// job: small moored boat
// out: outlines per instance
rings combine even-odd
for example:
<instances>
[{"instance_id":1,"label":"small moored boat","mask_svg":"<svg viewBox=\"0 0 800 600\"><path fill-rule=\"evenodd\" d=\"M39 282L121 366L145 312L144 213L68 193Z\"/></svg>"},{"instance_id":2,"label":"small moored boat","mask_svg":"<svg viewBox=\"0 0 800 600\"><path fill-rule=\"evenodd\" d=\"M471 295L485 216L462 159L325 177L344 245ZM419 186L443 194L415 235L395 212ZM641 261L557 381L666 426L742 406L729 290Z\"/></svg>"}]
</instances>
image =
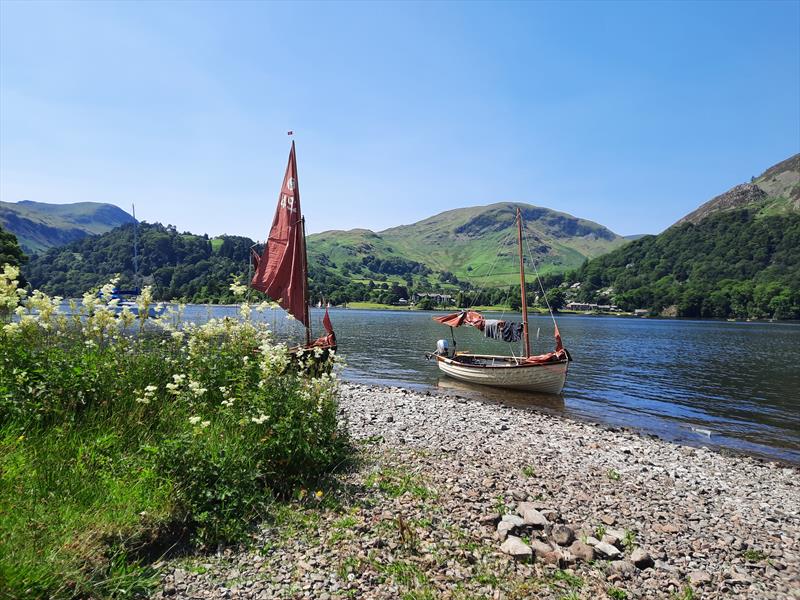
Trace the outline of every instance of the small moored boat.
<instances>
[{"instance_id":1,"label":"small moored boat","mask_svg":"<svg viewBox=\"0 0 800 600\"><path fill-rule=\"evenodd\" d=\"M522 243L522 214L518 207L516 216L518 231L522 324L486 319L479 312L468 310L434 318L436 322L453 327L470 326L484 332L489 337L500 340L515 341L522 337L523 345L523 356L489 355L452 351L447 340L442 339L437 342L437 351L426 356L435 359L440 370L446 375L468 383L554 394L560 394L565 383L571 357L563 345L558 327L551 309L550 314L553 321L556 346L554 351L538 355L531 355L529 338L523 250Z\"/></svg>"}]
</instances>

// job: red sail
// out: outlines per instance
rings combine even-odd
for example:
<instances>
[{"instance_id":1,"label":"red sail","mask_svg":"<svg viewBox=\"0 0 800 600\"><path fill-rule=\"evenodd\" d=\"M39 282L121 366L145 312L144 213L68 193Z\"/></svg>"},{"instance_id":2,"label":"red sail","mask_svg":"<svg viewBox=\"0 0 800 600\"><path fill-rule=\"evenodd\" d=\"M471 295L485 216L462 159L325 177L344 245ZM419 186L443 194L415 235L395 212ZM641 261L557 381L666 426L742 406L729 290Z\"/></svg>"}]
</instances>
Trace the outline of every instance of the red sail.
<instances>
[{"instance_id":1,"label":"red sail","mask_svg":"<svg viewBox=\"0 0 800 600\"><path fill-rule=\"evenodd\" d=\"M479 313L475 311L462 311L459 312L437 317L432 317L433 320L445 325L452 327L458 327L464 325L468 325L476 328L482 331L484 328L484 317Z\"/></svg>"},{"instance_id":2,"label":"red sail","mask_svg":"<svg viewBox=\"0 0 800 600\"><path fill-rule=\"evenodd\" d=\"M294 142L293 142L273 222L263 254L257 262L256 271L251 283L252 287L263 292L278 303L299 321L307 326L305 291L305 258L304 235L301 215Z\"/></svg>"}]
</instances>

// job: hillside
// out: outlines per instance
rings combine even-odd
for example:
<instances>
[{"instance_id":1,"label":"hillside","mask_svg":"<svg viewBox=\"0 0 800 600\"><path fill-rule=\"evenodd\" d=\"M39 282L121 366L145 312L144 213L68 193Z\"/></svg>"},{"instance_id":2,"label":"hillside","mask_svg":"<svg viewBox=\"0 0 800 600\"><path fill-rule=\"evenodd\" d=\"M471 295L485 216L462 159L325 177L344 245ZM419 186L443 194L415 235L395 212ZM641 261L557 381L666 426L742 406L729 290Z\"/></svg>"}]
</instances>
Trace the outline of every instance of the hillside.
<instances>
[{"instance_id":1,"label":"hillside","mask_svg":"<svg viewBox=\"0 0 800 600\"><path fill-rule=\"evenodd\" d=\"M329 231L309 236L308 243L310 259L334 274L346 277L364 275L369 271L401 276L441 272L455 281L468 281L481 286L513 284L517 277L515 208L522 208L526 232L534 258L542 272L561 272L578 267L587 259L607 252L626 243L624 239L601 225L552 210L520 203L499 203L451 210L409 225L405 225L378 232L362 229L346 231Z\"/></svg>"},{"instance_id":2,"label":"hillside","mask_svg":"<svg viewBox=\"0 0 800 600\"><path fill-rule=\"evenodd\" d=\"M720 195L713 198L675 223L676 226L689 222L696 224L710 215L721 211L748 208L754 209L759 216L800 212L800 154L797 154L769 168L761 175L749 183L740 184Z\"/></svg>"},{"instance_id":3,"label":"hillside","mask_svg":"<svg viewBox=\"0 0 800 600\"><path fill-rule=\"evenodd\" d=\"M448 211L412 225L393 228L377 233L363 229L325 232L308 237L311 301L325 299L337 304L355 301L394 303L403 298L410 299L414 292L444 292L454 296L474 288L493 288L483 298L486 303L498 303L508 296L508 286L517 284L516 228L514 222L515 206L522 207L531 248L543 272L561 272L626 241L598 224L544 208L506 203ZM232 275L246 280L251 239L227 235L211 240L206 236L177 232L174 227L142 223L140 229L140 285L152 284L158 299L182 298L193 301L232 301L228 288ZM116 273L122 274L122 285L133 285L133 226L125 225L104 234L85 238L34 256L24 271L33 286L54 295L76 296L107 281ZM494 264L491 278L483 277Z\"/></svg>"},{"instance_id":4,"label":"hillside","mask_svg":"<svg viewBox=\"0 0 800 600\"><path fill-rule=\"evenodd\" d=\"M56 247L32 258L24 271L32 286L52 295L75 297L103 284L116 274L121 274L120 285L125 288L139 285L152 285L157 300L180 299L196 302L233 301L234 297L230 293L231 274L241 275L247 272L247 259L252 239L236 236L224 236L211 240L206 236L178 232L174 227L157 224L139 223L139 263L140 281L134 281L133 248L133 224L127 224L104 234L84 238L61 247Z\"/></svg>"},{"instance_id":5,"label":"hillside","mask_svg":"<svg viewBox=\"0 0 800 600\"><path fill-rule=\"evenodd\" d=\"M580 284L577 299L586 302L612 302L627 310L643 308L666 315L691 317L800 319L800 170L800 154L769 169L752 183L740 185L710 201L659 235L646 236L610 253L590 261L566 279Z\"/></svg>"},{"instance_id":6,"label":"hillside","mask_svg":"<svg viewBox=\"0 0 800 600\"><path fill-rule=\"evenodd\" d=\"M107 232L125 223L133 223L133 217L113 204L87 202L64 204L51 204L25 200L17 203L0 202L0 225L15 235L24 251L30 254L38 253L53 247L64 245L90 235L95 235Z\"/></svg>"}]
</instances>

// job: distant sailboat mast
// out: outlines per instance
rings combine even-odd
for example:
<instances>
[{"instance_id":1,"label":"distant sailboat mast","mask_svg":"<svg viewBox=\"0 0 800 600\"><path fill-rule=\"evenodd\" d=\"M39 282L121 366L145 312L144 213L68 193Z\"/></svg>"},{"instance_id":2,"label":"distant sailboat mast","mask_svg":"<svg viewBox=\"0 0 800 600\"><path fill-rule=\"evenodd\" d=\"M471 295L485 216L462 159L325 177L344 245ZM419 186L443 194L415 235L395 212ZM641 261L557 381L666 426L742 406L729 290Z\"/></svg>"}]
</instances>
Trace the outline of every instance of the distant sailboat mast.
<instances>
[{"instance_id":1,"label":"distant sailboat mast","mask_svg":"<svg viewBox=\"0 0 800 600\"><path fill-rule=\"evenodd\" d=\"M136 220L135 211L135 206L132 202L132 214L134 221L133 225L134 233L134 241L133 246L134 254L133 258L134 274L134 287L139 287L139 275L138 252L138 224Z\"/></svg>"}]
</instances>

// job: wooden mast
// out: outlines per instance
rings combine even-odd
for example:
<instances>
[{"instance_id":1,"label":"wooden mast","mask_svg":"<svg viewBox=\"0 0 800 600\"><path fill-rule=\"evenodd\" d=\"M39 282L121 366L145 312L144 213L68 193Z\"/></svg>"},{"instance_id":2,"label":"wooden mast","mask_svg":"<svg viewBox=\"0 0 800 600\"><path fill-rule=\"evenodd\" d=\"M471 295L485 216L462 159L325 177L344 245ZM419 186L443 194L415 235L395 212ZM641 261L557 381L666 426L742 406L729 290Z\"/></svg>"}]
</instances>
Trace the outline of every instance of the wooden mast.
<instances>
[{"instance_id":1,"label":"wooden mast","mask_svg":"<svg viewBox=\"0 0 800 600\"><path fill-rule=\"evenodd\" d=\"M530 346L528 324L528 319L526 295L524 265L524 260L522 238L522 222L521 209L517 207L518 242L519 252L520 274L521 304L522 309L523 329L525 352L525 358L530 357Z\"/></svg>"},{"instance_id":2,"label":"wooden mast","mask_svg":"<svg viewBox=\"0 0 800 600\"><path fill-rule=\"evenodd\" d=\"M308 300L309 296L308 285L308 265L306 244L305 221L304 215L301 217L302 231L302 262L303 278L304 282L303 287L303 304L306 338L306 346L310 346L311 342L311 323L309 313L309 304ZM294 167L295 191L297 199L297 204L300 205L299 182L297 172L297 159L294 139L292 141L292 152L295 157Z\"/></svg>"}]
</instances>

